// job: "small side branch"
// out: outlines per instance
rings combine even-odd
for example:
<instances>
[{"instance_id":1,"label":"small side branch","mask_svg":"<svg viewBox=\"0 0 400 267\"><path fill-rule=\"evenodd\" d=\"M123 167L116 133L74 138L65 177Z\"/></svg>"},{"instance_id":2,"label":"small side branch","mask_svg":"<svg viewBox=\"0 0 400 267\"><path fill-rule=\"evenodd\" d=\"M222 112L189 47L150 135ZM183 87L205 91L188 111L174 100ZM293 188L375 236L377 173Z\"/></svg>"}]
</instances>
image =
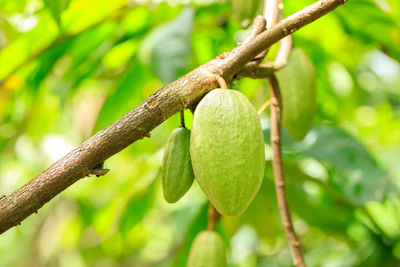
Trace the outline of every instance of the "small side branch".
<instances>
[{"instance_id":1,"label":"small side branch","mask_svg":"<svg viewBox=\"0 0 400 267\"><path fill-rule=\"evenodd\" d=\"M289 205L286 193L282 159L281 148L281 123L282 105L279 84L274 74L269 77L270 83L271 105L271 144L273 152L273 159L272 159L274 179L278 206L282 220L285 232L293 256L295 267L304 267L306 266L302 252L300 242L295 232L291 218Z\"/></svg>"},{"instance_id":2,"label":"small side branch","mask_svg":"<svg viewBox=\"0 0 400 267\"><path fill-rule=\"evenodd\" d=\"M276 71L286 66L288 62L288 60L293 44L293 40L291 35L288 35L279 42L279 46L276 58L273 62L268 62L264 64L260 65L260 68L267 69L273 69L273 71Z\"/></svg>"},{"instance_id":3,"label":"small side branch","mask_svg":"<svg viewBox=\"0 0 400 267\"><path fill-rule=\"evenodd\" d=\"M259 108L258 112L257 110L258 115L261 115L264 111L271 103L270 99L269 99Z\"/></svg>"}]
</instances>

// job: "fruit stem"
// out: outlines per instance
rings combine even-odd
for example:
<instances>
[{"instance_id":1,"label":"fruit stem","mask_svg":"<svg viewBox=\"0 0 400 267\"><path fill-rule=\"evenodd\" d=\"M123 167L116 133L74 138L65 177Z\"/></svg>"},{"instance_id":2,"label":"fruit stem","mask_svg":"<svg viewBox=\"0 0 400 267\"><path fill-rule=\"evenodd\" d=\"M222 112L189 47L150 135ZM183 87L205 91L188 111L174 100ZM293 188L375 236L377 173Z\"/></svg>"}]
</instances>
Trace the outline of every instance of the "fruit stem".
<instances>
[{"instance_id":1,"label":"fruit stem","mask_svg":"<svg viewBox=\"0 0 400 267\"><path fill-rule=\"evenodd\" d=\"M208 218L208 222L207 229L209 230L213 230L215 226L215 225L219 220L221 218L221 214L217 211L211 203L209 205Z\"/></svg>"},{"instance_id":2,"label":"fruit stem","mask_svg":"<svg viewBox=\"0 0 400 267\"><path fill-rule=\"evenodd\" d=\"M281 148L281 124L282 104L279 86L276 76L273 73L269 78L270 82L271 108L271 145L273 153L273 157L272 161L274 180L277 198L277 202L285 232L293 257L294 265L297 267L304 267L306 266L302 252L299 239L295 232L291 216L289 205L285 188L285 184Z\"/></svg>"},{"instance_id":3,"label":"fruit stem","mask_svg":"<svg viewBox=\"0 0 400 267\"><path fill-rule=\"evenodd\" d=\"M227 83L226 83L225 79L221 76L217 75L216 78L217 81L220 87L220 88L224 89L228 89Z\"/></svg>"},{"instance_id":4,"label":"fruit stem","mask_svg":"<svg viewBox=\"0 0 400 267\"><path fill-rule=\"evenodd\" d=\"M184 111L182 111L184 110L180 111L180 123L182 128L187 128L185 126Z\"/></svg>"},{"instance_id":5,"label":"fruit stem","mask_svg":"<svg viewBox=\"0 0 400 267\"><path fill-rule=\"evenodd\" d=\"M260 108L257 112L259 116L260 115L264 112L264 111L271 103L270 99L268 99Z\"/></svg>"}]
</instances>

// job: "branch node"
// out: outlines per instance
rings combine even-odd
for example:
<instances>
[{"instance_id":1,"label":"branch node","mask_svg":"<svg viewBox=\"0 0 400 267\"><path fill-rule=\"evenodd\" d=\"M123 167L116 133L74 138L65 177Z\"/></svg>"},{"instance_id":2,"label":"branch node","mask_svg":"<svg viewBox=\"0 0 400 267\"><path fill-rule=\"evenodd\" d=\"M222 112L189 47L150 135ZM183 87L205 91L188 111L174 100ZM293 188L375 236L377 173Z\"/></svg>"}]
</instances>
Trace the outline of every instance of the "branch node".
<instances>
[{"instance_id":1,"label":"branch node","mask_svg":"<svg viewBox=\"0 0 400 267\"><path fill-rule=\"evenodd\" d=\"M106 174L110 171L110 169L106 169L102 168L104 167L104 162L103 162L94 168L90 170L89 169L88 175L96 175L96 177L104 176Z\"/></svg>"}]
</instances>

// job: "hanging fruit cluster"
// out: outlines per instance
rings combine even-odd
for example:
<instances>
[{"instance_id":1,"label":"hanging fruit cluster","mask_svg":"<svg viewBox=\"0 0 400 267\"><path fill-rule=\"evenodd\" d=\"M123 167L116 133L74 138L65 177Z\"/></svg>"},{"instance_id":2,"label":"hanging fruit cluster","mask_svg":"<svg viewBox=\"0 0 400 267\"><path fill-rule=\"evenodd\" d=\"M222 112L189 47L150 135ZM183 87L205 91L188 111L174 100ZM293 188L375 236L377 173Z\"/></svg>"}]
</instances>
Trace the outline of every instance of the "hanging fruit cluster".
<instances>
[{"instance_id":1,"label":"hanging fruit cluster","mask_svg":"<svg viewBox=\"0 0 400 267\"><path fill-rule=\"evenodd\" d=\"M173 131L168 141L164 154L161 174L165 199L169 202L176 202L183 196L190 187L195 177L204 193L219 213L226 216L235 216L243 213L256 195L261 185L264 172L265 159L264 152L264 138L258 114L248 99L238 91L227 89L215 89L204 97L195 110L191 134L188 129L182 127Z\"/></svg>"},{"instance_id":2,"label":"hanging fruit cluster","mask_svg":"<svg viewBox=\"0 0 400 267\"><path fill-rule=\"evenodd\" d=\"M263 179L265 162L264 147L264 139L259 116L249 100L239 91L228 89L214 89L203 98L195 109L191 132L184 127L183 113L181 113L182 126L171 133L165 149L161 172L164 196L167 202L173 203L179 200L190 188L195 178L213 207L221 214L225 216L237 216L242 214L250 204L259 190ZM315 71L312 63L303 50L295 48L290 55L288 66L276 73L280 86L284 110L282 120L285 127L291 136L299 140L304 138L311 126L315 111L315 100L316 94ZM188 261L188 267L207 266L212 267L226 266L225 247L223 240L216 232L208 230L199 233L193 242Z\"/></svg>"},{"instance_id":3,"label":"hanging fruit cluster","mask_svg":"<svg viewBox=\"0 0 400 267\"><path fill-rule=\"evenodd\" d=\"M167 202L173 203L179 200L189 189L195 177L204 193L218 212L226 216L236 216L242 214L252 201L259 190L263 179L265 162L264 147L264 139L259 117L256 111L248 99L240 92L228 89L215 89L206 95L199 103L194 113L192 132L184 127L176 129L171 133L164 152L161 174L164 196ZM192 246L187 266L226 266L225 247L221 237L213 231L204 231L197 236Z\"/></svg>"}]
</instances>

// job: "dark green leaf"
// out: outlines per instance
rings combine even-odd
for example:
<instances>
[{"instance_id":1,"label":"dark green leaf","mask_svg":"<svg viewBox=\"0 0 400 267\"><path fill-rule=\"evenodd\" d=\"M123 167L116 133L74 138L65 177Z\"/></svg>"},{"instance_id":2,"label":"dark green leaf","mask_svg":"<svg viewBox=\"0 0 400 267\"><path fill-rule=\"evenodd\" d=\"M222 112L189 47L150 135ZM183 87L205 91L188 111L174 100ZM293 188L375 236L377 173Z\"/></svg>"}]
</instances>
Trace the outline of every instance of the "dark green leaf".
<instances>
[{"instance_id":1,"label":"dark green leaf","mask_svg":"<svg viewBox=\"0 0 400 267\"><path fill-rule=\"evenodd\" d=\"M143 41L139 50L139 58L145 65L150 66L153 71L164 84L174 81L176 79L184 73L189 63L192 53L191 42L190 38L192 33L194 12L192 8L186 8L172 21L162 25L153 30Z\"/></svg>"}]
</instances>

